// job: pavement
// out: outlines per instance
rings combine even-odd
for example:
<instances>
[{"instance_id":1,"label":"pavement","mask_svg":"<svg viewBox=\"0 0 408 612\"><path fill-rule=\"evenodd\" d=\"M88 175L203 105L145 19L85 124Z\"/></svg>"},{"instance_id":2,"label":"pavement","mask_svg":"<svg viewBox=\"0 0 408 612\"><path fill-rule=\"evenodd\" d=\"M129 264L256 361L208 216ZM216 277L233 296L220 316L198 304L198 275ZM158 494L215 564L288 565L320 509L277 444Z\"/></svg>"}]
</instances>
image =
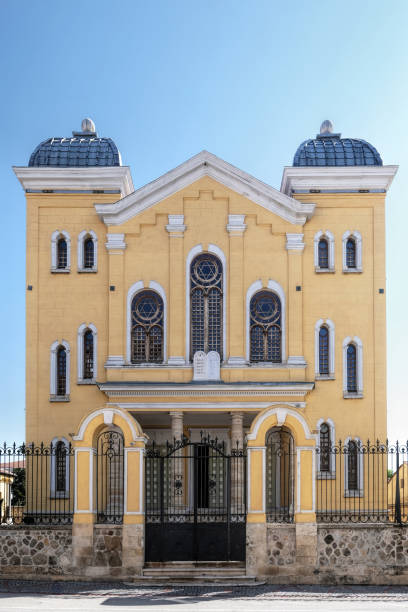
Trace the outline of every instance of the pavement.
<instances>
[{"instance_id":1,"label":"pavement","mask_svg":"<svg viewBox=\"0 0 408 612\"><path fill-rule=\"evenodd\" d=\"M312 612L345 610L360 611L383 610L408 610L408 587L325 587L315 586L283 587L266 585L237 587L225 586L187 586L151 587L120 583L98 583L4 580L0 580L0 610L28 612L34 611L93 612L126 611L151 612L155 610L162 612L189 611L202 612L281 612L291 611Z\"/></svg>"}]
</instances>

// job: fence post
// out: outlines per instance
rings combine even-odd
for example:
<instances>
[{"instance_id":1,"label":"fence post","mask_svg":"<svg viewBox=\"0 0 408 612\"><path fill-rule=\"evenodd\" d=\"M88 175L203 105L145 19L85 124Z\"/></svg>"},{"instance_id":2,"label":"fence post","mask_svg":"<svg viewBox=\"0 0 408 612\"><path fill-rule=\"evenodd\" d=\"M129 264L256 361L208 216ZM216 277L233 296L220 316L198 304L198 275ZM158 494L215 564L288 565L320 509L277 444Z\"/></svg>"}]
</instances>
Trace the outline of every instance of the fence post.
<instances>
[{"instance_id":1,"label":"fence post","mask_svg":"<svg viewBox=\"0 0 408 612\"><path fill-rule=\"evenodd\" d=\"M400 487L399 466L399 444L397 440L396 447L396 482L395 505L395 522L402 526L401 513Z\"/></svg>"}]
</instances>

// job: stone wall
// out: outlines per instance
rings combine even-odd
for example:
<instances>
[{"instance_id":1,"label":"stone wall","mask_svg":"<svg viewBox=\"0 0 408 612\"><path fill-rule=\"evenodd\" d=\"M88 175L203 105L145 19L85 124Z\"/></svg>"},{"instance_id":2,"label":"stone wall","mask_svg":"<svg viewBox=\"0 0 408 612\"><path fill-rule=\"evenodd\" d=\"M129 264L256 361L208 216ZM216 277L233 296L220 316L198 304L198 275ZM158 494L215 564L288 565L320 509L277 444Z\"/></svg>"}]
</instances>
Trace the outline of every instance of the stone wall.
<instances>
[{"instance_id":1,"label":"stone wall","mask_svg":"<svg viewBox=\"0 0 408 612\"><path fill-rule=\"evenodd\" d=\"M0 527L0 560L1 576L15 576L26 577L36 575L60 576L71 573L72 567L72 532L71 527L30 527L4 527Z\"/></svg>"}]
</instances>

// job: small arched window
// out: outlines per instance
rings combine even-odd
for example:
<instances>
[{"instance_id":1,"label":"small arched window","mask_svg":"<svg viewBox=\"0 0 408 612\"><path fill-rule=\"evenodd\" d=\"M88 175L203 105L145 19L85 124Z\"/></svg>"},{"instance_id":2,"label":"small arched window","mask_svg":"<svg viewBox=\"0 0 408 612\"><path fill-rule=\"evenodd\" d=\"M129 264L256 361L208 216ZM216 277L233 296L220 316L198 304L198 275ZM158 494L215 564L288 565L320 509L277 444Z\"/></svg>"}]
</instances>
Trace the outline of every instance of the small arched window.
<instances>
[{"instance_id":1,"label":"small arched window","mask_svg":"<svg viewBox=\"0 0 408 612\"><path fill-rule=\"evenodd\" d=\"M329 331L326 326L322 326L319 331L319 374L324 375L329 375L330 371L329 356Z\"/></svg>"},{"instance_id":2,"label":"small arched window","mask_svg":"<svg viewBox=\"0 0 408 612\"><path fill-rule=\"evenodd\" d=\"M92 330L87 329L83 336L83 380L89 380L94 378L94 338Z\"/></svg>"},{"instance_id":3,"label":"small arched window","mask_svg":"<svg viewBox=\"0 0 408 612\"><path fill-rule=\"evenodd\" d=\"M66 396L67 370L67 365L66 350L64 346L59 346L57 352L56 367L57 365L56 380L56 394L59 396Z\"/></svg>"},{"instance_id":4,"label":"small arched window","mask_svg":"<svg viewBox=\"0 0 408 612\"><path fill-rule=\"evenodd\" d=\"M164 341L163 343L164 331L163 325L164 319L164 311L163 300L156 292L149 290L145 290L136 294L132 301L131 308L131 363L161 363L164 358Z\"/></svg>"},{"instance_id":5,"label":"small arched window","mask_svg":"<svg viewBox=\"0 0 408 612\"><path fill-rule=\"evenodd\" d=\"M261 290L254 295L251 299L250 306L250 362L267 362L280 363L282 359L282 351L281 340L282 336L281 321L281 303L279 297L271 291Z\"/></svg>"},{"instance_id":6,"label":"small arched window","mask_svg":"<svg viewBox=\"0 0 408 612\"><path fill-rule=\"evenodd\" d=\"M214 255L210 253L202 253L193 259L190 268L190 310L191 314L190 333L190 343L191 351L190 358L192 361L197 351L209 352L214 351L218 352L222 360L223 314L223 270L221 261Z\"/></svg>"},{"instance_id":7,"label":"small arched window","mask_svg":"<svg viewBox=\"0 0 408 612\"><path fill-rule=\"evenodd\" d=\"M319 435L320 433L319 449L320 447L320 472L330 472L330 453L331 449L330 430L330 426L326 423L321 423Z\"/></svg>"},{"instance_id":8,"label":"small arched window","mask_svg":"<svg viewBox=\"0 0 408 612\"><path fill-rule=\"evenodd\" d=\"M347 489L350 491L357 491L359 488L358 484L359 482L359 477L358 468L359 470L358 449L357 442L354 440L349 440L348 444L346 448L347 452Z\"/></svg>"},{"instance_id":9,"label":"small arched window","mask_svg":"<svg viewBox=\"0 0 408 612\"><path fill-rule=\"evenodd\" d=\"M66 269L68 266L68 255L67 242L64 237L60 237L57 242L57 269L61 270L62 269Z\"/></svg>"},{"instance_id":10,"label":"small arched window","mask_svg":"<svg viewBox=\"0 0 408 612\"><path fill-rule=\"evenodd\" d=\"M351 237L347 239L346 246L346 267L349 269L353 269L357 268L356 253L356 243L354 238Z\"/></svg>"},{"instance_id":11,"label":"small arched window","mask_svg":"<svg viewBox=\"0 0 408 612\"><path fill-rule=\"evenodd\" d=\"M329 247L328 242L326 238L320 238L318 245L318 265L320 269L329 269Z\"/></svg>"},{"instance_id":12,"label":"small arched window","mask_svg":"<svg viewBox=\"0 0 408 612\"><path fill-rule=\"evenodd\" d=\"M356 393L358 388L357 383L357 352L355 344L349 344L347 347L347 352L346 356L347 364L347 393Z\"/></svg>"},{"instance_id":13,"label":"small arched window","mask_svg":"<svg viewBox=\"0 0 408 612\"><path fill-rule=\"evenodd\" d=\"M94 242L92 237L88 236L85 240L83 244L83 255L84 269L93 269L95 264L94 259Z\"/></svg>"},{"instance_id":14,"label":"small arched window","mask_svg":"<svg viewBox=\"0 0 408 612\"><path fill-rule=\"evenodd\" d=\"M55 452L55 492L58 494L66 491L67 471L67 450L64 441L58 441L56 445Z\"/></svg>"}]
</instances>

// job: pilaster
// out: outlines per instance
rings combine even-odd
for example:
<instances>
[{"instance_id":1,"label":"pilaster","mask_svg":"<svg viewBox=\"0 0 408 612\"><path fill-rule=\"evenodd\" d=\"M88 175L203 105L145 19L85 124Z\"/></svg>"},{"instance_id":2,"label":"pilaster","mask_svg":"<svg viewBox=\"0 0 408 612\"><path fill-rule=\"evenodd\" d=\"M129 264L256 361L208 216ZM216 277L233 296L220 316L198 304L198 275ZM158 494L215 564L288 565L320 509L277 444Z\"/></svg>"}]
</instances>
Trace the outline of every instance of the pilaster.
<instances>
[{"instance_id":1,"label":"pilaster","mask_svg":"<svg viewBox=\"0 0 408 612\"><path fill-rule=\"evenodd\" d=\"M303 234L299 233L286 233L287 238L286 247L288 254L288 358L288 365L296 367L306 367L303 350L303 320L302 297L303 286L302 285L303 278L302 267L302 253L304 249Z\"/></svg>"},{"instance_id":2,"label":"pilaster","mask_svg":"<svg viewBox=\"0 0 408 612\"><path fill-rule=\"evenodd\" d=\"M184 302L185 289L184 274L184 232L186 228L184 224L184 215L168 215L168 222L166 229L169 235L169 267L170 273L169 292L168 325L169 333L168 337L169 353L168 364L176 366L185 364L184 352L185 353L183 341L185 337Z\"/></svg>"},{"instance_id":3,"label":"pilaster","mask_svg":"<svg viewBox=\"0 0 408 612\"><path fill-rule=\"evenodd\" d=\"M229 324L229 347L228 364L236 366L245 365L245 347L244 343L245 335L245 305L242 298L244 290L243 284L244 254L244 234L247 227L245 223L245 215L229 214L226 228L229 234L229 249L230 253L229 272L229 314L228 318Z\"/></svg>"},{"instance_id":4,"label":"pilaster","mask_svg":"<svg viewBox=\"0 0 408 612\"><path fill-rule=\"evenodd\" d=\"M119 366L125 364L124 353L124 318L124 251L126 247L124 234L107 234L107 239L106 246L109 256L109 319L108 328L109 332L108 341L108 357L105 366Z\"/></svg>"}]
</instances>

